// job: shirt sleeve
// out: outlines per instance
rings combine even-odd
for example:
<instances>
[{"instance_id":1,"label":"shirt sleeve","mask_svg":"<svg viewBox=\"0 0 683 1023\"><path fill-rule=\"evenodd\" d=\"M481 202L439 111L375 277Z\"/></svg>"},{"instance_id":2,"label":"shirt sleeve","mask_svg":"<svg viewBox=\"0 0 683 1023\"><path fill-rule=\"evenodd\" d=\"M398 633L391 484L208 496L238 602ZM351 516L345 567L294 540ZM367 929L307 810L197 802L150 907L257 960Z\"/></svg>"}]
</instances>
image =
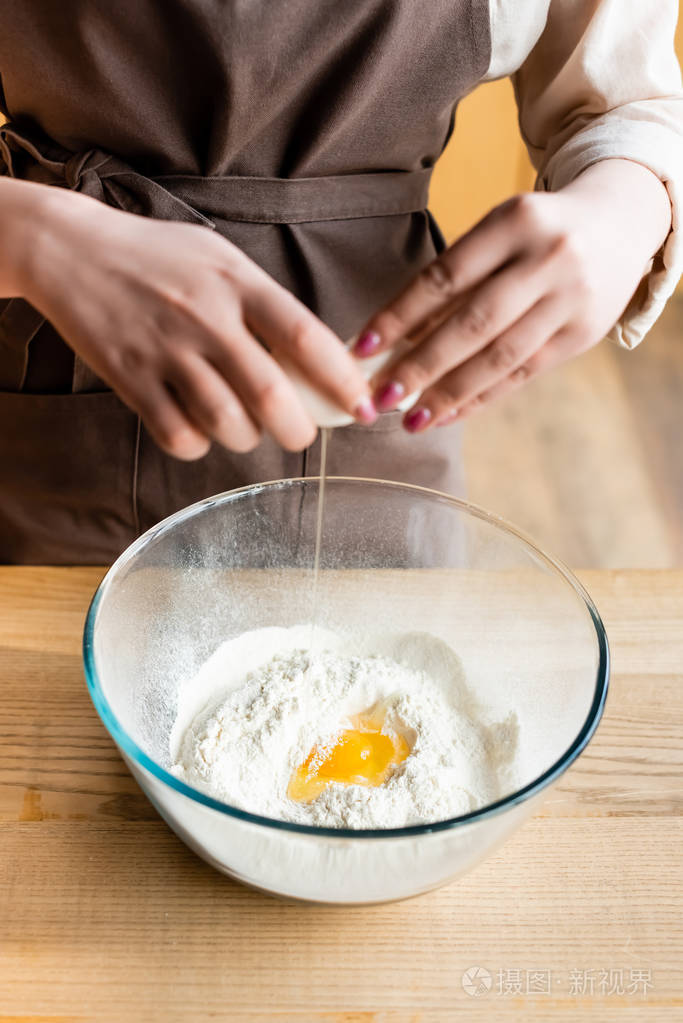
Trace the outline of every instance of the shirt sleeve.
<instances>
[{"instance_id":1,"label":"shirt sleeve","mask_svg":"<svg viewBox=\"0 0 683 1023\"><path fill-rule=\"evenodd\" d=\"M637 290L621 318L608 337L628 349L636 346L654 323L675 288L683 268L683 95L680 70L673 45L678 8L678 0L550 0L544 25L528 53L511 75L517 101L522 135L538 175L536 189L555 190L562 188L589 166L603 159L622 158L638 162L653 172L666 186L672 207L672 228L664 244L649 264ZM505 47L504 31L492 40ZM514 30L514 19L500 19L510 26L507 34Z\"/></svg>"}]
</instances>

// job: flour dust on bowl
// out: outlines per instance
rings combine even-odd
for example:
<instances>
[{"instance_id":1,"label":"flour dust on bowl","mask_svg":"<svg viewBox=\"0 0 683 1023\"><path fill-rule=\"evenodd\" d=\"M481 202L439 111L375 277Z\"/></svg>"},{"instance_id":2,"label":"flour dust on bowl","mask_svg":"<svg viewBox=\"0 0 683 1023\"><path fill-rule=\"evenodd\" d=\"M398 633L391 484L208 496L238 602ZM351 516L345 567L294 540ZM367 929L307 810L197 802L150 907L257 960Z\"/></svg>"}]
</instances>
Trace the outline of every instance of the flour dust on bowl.
<instances>
[{"instance_id":1,"label":"flour dust on bowl","mask_svg":"<svg viewBox=\"0 0 683 1023\"><path fill-rule=\"evenodd\" d=\"M112 566L94 596L86 621L84 640L85 676L96 708L131 771L153 804L184 842L220 871L273 894L317 902L358 904L404 898L444 884L473 867L516 829L590 741L602 714L608 683L608 646L599 614L576 578L516 530L472 505L434 491L391 482L328 477L318 578L312 586L319 479L287 479L218 495L176 513L138 539Z\"/></svg>"}]
</instances>

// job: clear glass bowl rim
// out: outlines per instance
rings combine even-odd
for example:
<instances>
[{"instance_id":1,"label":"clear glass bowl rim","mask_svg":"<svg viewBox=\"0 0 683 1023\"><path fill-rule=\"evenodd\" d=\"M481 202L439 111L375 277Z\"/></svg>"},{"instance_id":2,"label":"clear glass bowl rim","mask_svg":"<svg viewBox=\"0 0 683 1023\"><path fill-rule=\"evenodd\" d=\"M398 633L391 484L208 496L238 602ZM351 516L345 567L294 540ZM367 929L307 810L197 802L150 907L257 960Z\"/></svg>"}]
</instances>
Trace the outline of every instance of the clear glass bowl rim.
<instances>
[{"instance_id":1,"label":"clear glass bowl rim","mask_svg":"<svg viewBox=\"0 0 683 1023\"><path fill-rule=\"evenodd\" d=\"M336 839L379 839L398 838L449 830L493 817L535 796L555 781L576 759L589 742L601 719L608 691L610 656L605 628L597 608L581 583L562 562L540 550L530 537L502 518L472 503L434 489L379 479L345 476L327 476L326 482L379 485L426 495L448 503L468 514L485 521L514 538L563 579L583 602L594 626L598 650L598 661L593 699L586 718L573 742L555 762L533 781L495 802L462 815L436 822L383 829L357 829L324 827L283 821L255 814L219 801L178 779L149 757L128 734L114 714L102 690L94 656L94 635L99 607L110 585L120 570L159 535L210 506L225 504L267 489L281 489L295 485L320 483L320 476L289 478L245 486L205 498L174 513L152 527L134 541L111 565L95 591L86 616L83 637L83 656L86 681L93 704L105 727L118 746L136 763L166 785L188 798L219 812L249 823L273 829Z\"/></svg>"}]
</instances>

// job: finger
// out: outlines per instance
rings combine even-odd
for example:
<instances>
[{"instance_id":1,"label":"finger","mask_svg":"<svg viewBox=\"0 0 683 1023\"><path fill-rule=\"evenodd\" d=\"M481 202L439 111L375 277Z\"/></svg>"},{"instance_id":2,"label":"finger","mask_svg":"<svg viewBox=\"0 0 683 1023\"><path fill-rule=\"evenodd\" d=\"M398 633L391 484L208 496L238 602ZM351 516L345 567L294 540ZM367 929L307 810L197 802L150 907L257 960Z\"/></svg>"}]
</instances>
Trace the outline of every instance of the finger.
<instances>
[{"instance_id":1,"label":"finger","mask_svg":"<svg viewBox=\"0 0 683 1023\"><path fill-rule=\"evenodd\" d=\"M140 376L133 387L128 383L113 386L124 402L141 416L146 428L160 448L169 454L182 460L193 460L203 457L209 451L211 443L206 434L190 421L179 407L174 397L156 376Z\"/></svg>"},{"instance_id":2,"label":"finger","mask_svg":"<svg viewBox=\"0 0 683 1023\"><path fill-rule=\"evenodd\" d=\"M425 390L455 367L462 364L500 335L540 300L546 290L547 271L544 264L529 260L520 260L501 272L490 277L473 292L469 300L459 308L432 334L387 371L391 376L383 375L375 382L374 400L379 410L388 411L395 407L403 396Z\"/></svg>"},{"instance_id":3,"label":"finger","mask_svg":"<svg viewBox=\"0 0 683 1023\"><path fill-rule=\"evenodd\" d=\"M241 322L232 324L230 330L230 344L221 344L217 341L207 354L210 360L234 390L256 424L263 426L285 449L292 451L300 451L310 445L316 437L317 428L305 410L293 385L281 368Z\"/></svg>"},{"instance_id":4,"label":"finger","mask_svg":"<svg viewBox=\"0 0 683 1023\"><path fill-rule=\"evenodd\" d=\"M430 424L438 424L442 418L506 378L547 343L566 321L565 303L556 295L545 296L531 309L491 343L451 371L422 393L418 407L427 413L419 417L409 414L403 419L408 430L413 421L419 423L418 428L424 429Z\"/></svg>"},{"instance_id":5,"label":"finger","mask_svg":"<svg viewBox=\"0 0 683 1023\"><path fill-rule=\"evenodd\" d=\"M494 401L521 388L531 379L554 368L578 353L577 340L574 331L564 327L556 333L542 348L523 364L493 386L467 402L451 416L442 418L437 425L442 426L454 421L465 419L482 410Z\"/></svg>"},{"instance_id":6,"label":"finger","mask_svg":"<svg viewBox=\"0 0 683 1023\"><path fill-rule=\"evenodd\" d=\"M353 351L359 357L372 355L391 347L400 339L420 332L431 321L438 321L440 310L454 302L465 292L476 286L515 256L523 252L525 236L518 228L517 201L511 200L496 208L421 271L415 279L387 306L372 318L361 333Z\"/></svg>"},{"instance_id":7,"label":"finger","mask_svg":"<svg viewBox=\"0 0 683 1023\"><path fill-rule=\"evenodd\" d=\"M264 273L250 286L246 287L244 295L244 311L247 325L261 337L271 348L292 361L313 385L345 411L363 422L372 422L376 417L370 398L370 387L359 367L338 336L286 289L275 282Z\"/></svg>"},{"instance_id":8,"label":"finger","mask_svg":"<svg viewBox=\"0 0 683 1023\"><path fill-rule=\"evenodd\" d=\"M236 452L252 451L260 441L260 430L223 376L196 352L186 348L166 373L166 379L186 415L206 435L213 438L225 447Z\"/></svg>"}]
</instances>

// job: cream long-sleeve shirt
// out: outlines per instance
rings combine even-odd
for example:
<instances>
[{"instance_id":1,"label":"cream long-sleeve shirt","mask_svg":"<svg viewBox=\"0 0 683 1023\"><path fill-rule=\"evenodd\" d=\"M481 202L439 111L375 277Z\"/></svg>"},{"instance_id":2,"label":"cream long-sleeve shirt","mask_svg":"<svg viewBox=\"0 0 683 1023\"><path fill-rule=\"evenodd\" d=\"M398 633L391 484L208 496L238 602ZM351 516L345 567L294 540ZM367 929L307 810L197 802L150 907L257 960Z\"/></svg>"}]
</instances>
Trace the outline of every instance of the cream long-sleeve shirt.
<instances>
[{"instance_id":1,"label":"cream long-sleeve shirt","mask_svg":"<svg viewBox=\"0 0 683 1023\"><path fill-rule=\"evenodd\" d=\"M626 158L649 168L666 185L672 208L672 228L663 246L646 269L638 290L608 337L627 348L635 348L656 320L683 272L683 94L680 68L673 48L679 0L490 0L492 54L486 80L510 76L514 86L523 138L538 174L537 189L554 190L563 187L594 162L610 158Z\"/></svg>"}]
</instances>

